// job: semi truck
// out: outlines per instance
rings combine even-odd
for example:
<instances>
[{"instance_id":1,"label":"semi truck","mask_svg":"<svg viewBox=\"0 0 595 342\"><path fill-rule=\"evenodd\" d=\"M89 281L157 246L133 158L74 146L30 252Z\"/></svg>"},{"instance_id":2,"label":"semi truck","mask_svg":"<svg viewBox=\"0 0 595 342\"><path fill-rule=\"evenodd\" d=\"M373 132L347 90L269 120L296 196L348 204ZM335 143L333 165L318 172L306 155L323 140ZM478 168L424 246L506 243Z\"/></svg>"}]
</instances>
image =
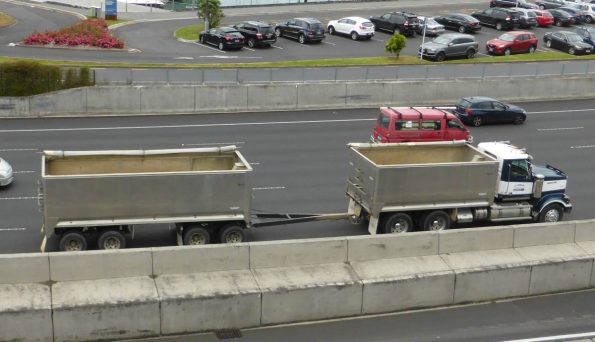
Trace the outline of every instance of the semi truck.
<instances>
[{"instance_id":1,"label":"semi truck","mask_svg":"<svg viewBox=\"0 0 595 342\"><path fill-rule=\"evenodd\" d=\"M253 213L251 179L253 168L235 146L187 149L88 151L44 151L42 156L41 179L39 183L39 202L43 217L41 250L45 250L48 239L57 236L61 251L78 251L87 249L96 240L98 249L121 249L135 236L135 226L153 224L175 229L178 245L195 245L215 242L234 243L246 241L246 229L311 221L351 219L354 223L367 220L369 233L398 233L416 230L448 230L452 224L481 221L530 220L556 222L573 208L565 192L567 175L554 167L532 165L530 157L525 151L506 142L482 143L476 148L462 141L452 142L377 144L348 144L350 159L346 193L348 200L346 212L323 214L301 214Z\"/></svg>"},{"instance_id":2,"label":"semi truck","mask_svg":"<svg viewBox=\"0 0 595 342\"><path fill-rule=\"evenodd\" d=\"M440 230L449 229L453 223L466 223L482 221L495 222L530 220L542 222L557 222L573 209L570 199L565 193L568 175L553 166L541 166L533 164L531 156L523 149L506 142L485 142L475 147L460 141L454 142L385 144L349 144L350 158L346 195L350 198L349 211L354 218L368 220L368 230L371 234L382 233L399 233L417 230Z\"/></svg>"}]
</instances>

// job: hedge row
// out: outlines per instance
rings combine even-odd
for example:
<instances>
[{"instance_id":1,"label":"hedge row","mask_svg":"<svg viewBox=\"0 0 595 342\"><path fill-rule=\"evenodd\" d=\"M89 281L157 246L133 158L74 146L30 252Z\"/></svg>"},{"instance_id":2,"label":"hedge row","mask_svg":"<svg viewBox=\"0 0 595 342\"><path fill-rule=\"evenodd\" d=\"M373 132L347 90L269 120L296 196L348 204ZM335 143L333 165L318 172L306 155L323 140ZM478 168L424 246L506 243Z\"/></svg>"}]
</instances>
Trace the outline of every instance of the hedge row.
<instances>
[{"instance_id":1,"label":"hedge row","mask_svg":"<svg viewBox=\"0 0 595 342\"><path fill-rule=\"evenodd\" d=\"M64 89L94 85L89 67L63 69L57 66L45 65L37 62L25 61L0 63L0 96L29 96Z\"/></svg>"}]
</instances>

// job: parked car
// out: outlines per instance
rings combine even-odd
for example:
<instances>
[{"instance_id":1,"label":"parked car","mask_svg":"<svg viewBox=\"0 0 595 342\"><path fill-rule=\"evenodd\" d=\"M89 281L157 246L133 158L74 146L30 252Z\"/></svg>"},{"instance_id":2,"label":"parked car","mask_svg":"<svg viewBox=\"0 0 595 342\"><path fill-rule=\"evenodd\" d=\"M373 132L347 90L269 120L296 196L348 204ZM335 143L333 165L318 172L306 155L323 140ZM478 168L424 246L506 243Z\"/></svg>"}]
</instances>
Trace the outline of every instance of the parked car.
<instances>
[{"instance_id":1,"label":"parked car","mask_svg":"<svg viewBox=\"0 0 595 342\"><path fill-rule=\"evenodd\" d=\"M5 187L3 186L7 186L12 183L13 179L13 171L11 166L7 161L2 158L0 158L0 186Z\"/></svg>"},{"instance_id":2,"label":"parked car","mask_svg":"<svg viewBox=\"0 0 595 342\"><path fill-rule=\"evenodd\" d=\"M480 11L475 12L471 15L478 20L479 20L482 25L495 27L498 30L509 30L519 26L520 22L520 13L512 9L500 8L490 8Z\"/></svg>"},{"instance_id":3,"label":"parked car","mask_svg":"<svg viewBox=\"0 0 595 342\"><path fill-rule=\"evenodd\" d=\"M589 44L594 47L595 47L595 28L593 27L581 26L583 27L579 27L575 28L575 32L582 37L584 42ZM592 52L595 51L595 50L592 50Z\"/></svg>"},{"instance_id":4,"label":"parked car","mask_svg":"<svg viewBox=\"0 0 595 342\"><path fill-rule=\"evenodd\" d=\"M324 29L322 23L318 20L314 18L294 18L282 23L277 24L275 27L275 32L278 37L286 37L288 38L297 39L299 43L304 44L308 42L321 42L325 37Z\"/></svg>"},{"instance_id":5,"label":"parked car","mask_svg":"<svg viewBox=\"0 0 595 342\"><path fill-rule=\"evenodd\" d=\"M574 21L572 15L567 12L557 9L550 9L549 11L554 18L554 25L559 26L570 26L572 25Z\"/></svg>"},{"instance_id":6,"label":"parked car","mask_svg":"<svg viewBox=\"0 0 595 342\"><path fill-rule=\"evenodd\" d=\"M549 32L545 34L543 39L545 43L548 48L553 48L558 50L567 52L572 55L579 54L591 54L593 50L593 46L585 42L581 36L575 32L569 31L560 31L556 32Z\"/></svg>"},{"instance_id":7,"label":"parked car","mask_svg":"<svg viewBox=\"0 0 595 342\"><path fill-rule=\"evenodd\" d=\"M419 23L419 27L417 33L422 36L425 28L425 34L429 36L436 36L445 32L445 27L437 22L432 18L428 17L418 16Z\"/></svg>"},{"instance_id":8,"label":"parked car","mask_svg":"<svg viewBox=\"0 0 595 342\"><path fill-rule=\"evenodd\" d=\"M558 10L567 12L568 13L572 16L573 20L573 24L577 24L578 25L582 24L585 20L584 18L584 14L581 10L570 7L563 6L563 7L558 8Z\"/></svg>"},{"instance_id":9,"label":"parked car","mask_svg":"<svg viewBox=\"0 0 595 342\"><path fill-rule=\"evenodd\" d=\"M243 47L245 39L241 33L236 29L232 27L221 27L217 28L212 28L207 31L204 31L199 34L199 39L200 43L204 44L208 44L216 46L221 50L229 48L241 49Z\"/></svg>"},{"instance_id":10,"label":"parked car","mask_svg":"<svg viewBox=\"0 0 595 342\"><path fill-rule=\"evenodd\" d=\"M595 4L584 3L580 3L570 4L566 6L568 7L578 9L582 11L584 22L591 24L591 23L595 22Z\"/></svg>"},{"instance_id":11,"label":"parked car","mask_svg":"<svg viewBox=\"0 0 595 342\"><path fill-rule=\"evenodd\" d=\"M554 9L566 5L566 2L563 0L535 0L535 4L539 6L539 8L543 10L548 9Z\"/></svg>"},{"instance_id":12,"label":"parked car","mask_svg":"<svg viewBox=\"0 0 595 342\"><path fill-rule=\"evenodd\" d=\"M245 21L233 26L235 28L244 36L247 45L252 48L257 46L268 47L276 42L277 37L272 26L267 23L256 21Z\"/></svg>"},{"instance_id":13,"label":"parked car","mask_svg":"<svg viewBox=\"0 0 595 342\"><path fill-rule=\"evenodd\" d=\"M536 17L537 23L539 27L548 27L552 25L554 25L554 18L550 12L546 10L533 10L536 15Z\"/></svg>"},{"instance_id":14,"label":"parked car","mask_svg":"<svg viewBox=\"0 0 595 342\"><path fill-rule=\"evenodd\" d=\"M519 25L521 28L530 29L536 27L537 27L537 16L534 10L530 9L519 8L515 8L515 12L516 10L520 15L519 21Z\"/></svg>"},{"instance_id":15,"label":"parked car","mask_svg":"<svg viewBox=\"0 0 595 342\"><path fill-rule=\"evenodd\" d=\"M538 40L534 33L525 31L511 31L501 35L497 38L490 40L486 43L486 50L490 53L500 55L509 55L515 53L526 53L524 52L534 53L537 48Z\"/></svg>"},{"instance_id":16,"label":"parked car","mask_svg":"<svg viewBox=\"0 0 595 342\"><path fill-rule=\"evenodd\" d=\"M464 56L468 58L474 58L478 50L478 43L473 36L468 34L452 33L448 33L439 36L432 40L421 45L418 51L418 55L435 61L443 61L444 59L449 57Z\"/></svg>"},{"instance_id":17,"label":"parked car","mask_svg":"<svg viewBox=\"0 0 595 342\"><path fill-rule=\"evenodd\" d=\"M481 25L479 21L475 18L469 15L460 13L453 13L443 16L439 16L434 18L438 23L444 25L445 28L455 30L461 33L469 32L470 33L475 32L481 30Z\"/></svg>"},{"instance_id":18,"label":"parked car","mask_svg":"<svg viewBox=\"0 0 595 342\"><path fill-rule=\"evenodd\" d=\"M332 35L337 34L341 34L350 36L352 40L365 39L369 39L373 37L375 32L374 25L370 20L364 18L358 17L347 17L337 20L333 20L329 21L327 25L327 29L328 33Z\"/></svg>"},{"instance_id":19,"label":"parked car","mask_svg":"<svg viewBox=\"0 0 595 342\"><path fill-rule=\"evenodd\" d=\"M419 28L419 24L417 16L415 14L407 12L389 12L379 16L372 16L368 19L374 24L376 30L380 30L387 31L391 33L398 33L412 37Z\"/></svg>"},{"instance_id":20,"label":"parked car","mask_svg":"<svg viewBox=\"0 0 595 342\"><path fill-rule=\"evenodd\" d=\"M453 113L437 108L409 107L381 107L380 112L371 137L371 142L383 143L418 142L441 141L466 140L471 143L473 138L464 124Z\"/></svg>"},{"instance_id":21,"label":"parked car","mask_svg":"<svg viewBox=\"0 0 595 342\"><path fill-rule=\"evenodd\" d=\"M466 97L459 100L456 104L454 112L464 123L470 124L476 127L489 123L508 123L521 124L525 122L526 118L526 111L520 107L504 103L495 99L487 97L481 97Z\"/></svg>"},{"instance_id":22,"label":"parked car","mask_svg":"<svg viewBox=\"0 0 595 342\"><path fill-rule=\"evenodd\" d=\"M539 7L535 4L529 2L525 0L491 0L490 3L490 7L513 7L517 8L534 9L538 9Z\"/></svg>"}]
</instances>

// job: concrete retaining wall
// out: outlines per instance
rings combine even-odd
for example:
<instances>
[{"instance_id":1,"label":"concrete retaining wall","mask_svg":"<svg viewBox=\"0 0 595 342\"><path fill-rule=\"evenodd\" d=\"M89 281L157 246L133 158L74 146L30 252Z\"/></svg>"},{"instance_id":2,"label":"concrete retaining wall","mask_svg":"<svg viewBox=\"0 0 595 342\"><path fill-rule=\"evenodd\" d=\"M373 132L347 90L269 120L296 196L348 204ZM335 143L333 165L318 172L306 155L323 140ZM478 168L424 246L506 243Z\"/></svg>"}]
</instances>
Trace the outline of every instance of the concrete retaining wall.
<instances>
[{"instance_id":1,"label":"concrete retaining wall","mask_svg":"<svg viewBox=\"0 0 595 342\"><path fill-rule=\"evenodd\" d=\"M548 77L548 82L542 82L533 77L514 78L503 80L502 78L435 80L431 82L424 80L398 81L394 80L378 81L350 81L303 83L187 85L105 86L72 89L23 98L0 97L0 117L30 117L45 116L139 114L241 112L320 109L333 109L390 105L396 106L427 105L443 105L448 104L463 96L488 95L507 101L545 100L579 98L592 98L595 94L595 74L560 76Z\"/></svg>"},{"instance_id":2,"label":"concrete retaining wall","mask_svg":"<svg viewBox=\"0 0 595 342\"><path fill-rule=\"evenodd\" d=\"M353 316L550 293L595 287L594 261L595 257L595 219L547 224L534 224L466 229L438 232L246 243L242 244L60 253L0 255L0 340L52 341L113 340L188 333L229 328L243 328L274 324ZM26 329L33 323L37 329Z\"/></svg>"}]
</instances>

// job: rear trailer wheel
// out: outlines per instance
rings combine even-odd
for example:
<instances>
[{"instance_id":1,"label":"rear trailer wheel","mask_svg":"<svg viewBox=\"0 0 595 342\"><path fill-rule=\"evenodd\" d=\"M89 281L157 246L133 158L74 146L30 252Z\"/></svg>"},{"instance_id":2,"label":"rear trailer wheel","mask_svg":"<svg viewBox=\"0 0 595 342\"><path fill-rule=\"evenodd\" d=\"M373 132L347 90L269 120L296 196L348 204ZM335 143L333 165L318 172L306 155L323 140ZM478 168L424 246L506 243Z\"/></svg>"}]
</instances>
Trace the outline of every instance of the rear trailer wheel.
<instances>
[{"instance_id":1,"label":"rear trailer wheel","mask_svg":"<svg viewBox=\"0 0 595 342\"><path fill-rule=\"evenodd\" d=\"M221 228L220 235L220 241L223 243L240 243L246 241L246 236L245 231L243 227L237 224L229 224Z\"/></svg>"},{"instance_id":2,"label":"rear trailer wheel","mask_svg":"<svg viewBox=\"0 0 595 342\"><path fill-rule=\"evenodd\" d=\"M395 213L387 218L383 227L385 235L386 234L403 233L408 232L413 230L413 222L411 218L408 214L404 213Z\"/></svg>"},{"instance_id":3,"label":"rear trailer wheel","mask_svg":"<svg viewBox=\"0 0 595 342\"><path fill-rule=\"evenodd\" d=\"M204 245L209 243L211 239L210 238L210 234L208 230L202 227L192 226L184 230L183 243L185 245Z\"/></svg>"},{"instance_id":4,"label":"rear trailer wheel","mask_svg":"<svg viewBox=\"0 0 595 342\"><path fill-rule=\"evenodd\" d=\"M443 211L435 211L430 213L425 216L423 222L423 226L424 230L429 231L436 231L449 229L451 224L451 220L449 215Z\"/></svg>"},{"instance_id":5,"label":"rear trailer wheel","mask_svg":"<svg viewBox=\"0 0 595 342\"><path fill-rule=\"evenodd\" d=\"M539 222L545 222L550 223L562 221L564 213L563 207L559 204L548 204L540 213L538 219Z\"/></svg>"},{"instance_id":6,"label":"rear trailer wheel","mask_svg":"<svg viewBox=\"0 0 595 342\"><path fill-rule=\"evenodd\" d=\"M59 243L59 247L60 251L82 251L87 249L87 241L85 237L82 233L76 232L68 232L62 236Z\"/></svg>"},{"instance_id":7,"label":"rear trailer wheel","mask_svg":"<svg viewBox=\"0 0 595 342\"><path fill-rule=\"evenodd\" d=\"M126 247L126 241L125 237L121 232L113 230L107 230L109 231L102 232L99 237L98 242L98 248L103 250L112 249L122 249Z\"/></svg>"}]
</instances>

